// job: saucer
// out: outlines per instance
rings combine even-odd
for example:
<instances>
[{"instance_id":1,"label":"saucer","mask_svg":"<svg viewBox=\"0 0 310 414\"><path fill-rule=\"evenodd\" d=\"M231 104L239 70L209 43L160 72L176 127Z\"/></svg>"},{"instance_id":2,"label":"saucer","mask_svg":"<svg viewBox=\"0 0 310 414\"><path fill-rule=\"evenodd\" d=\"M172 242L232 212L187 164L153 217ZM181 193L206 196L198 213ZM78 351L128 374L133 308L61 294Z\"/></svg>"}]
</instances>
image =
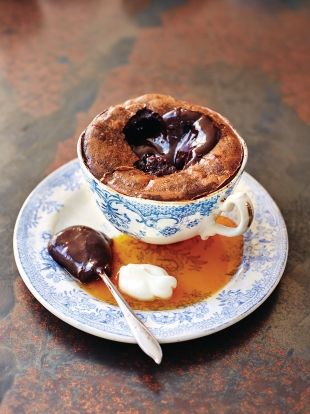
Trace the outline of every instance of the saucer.
<instances>
[{"instance_id":1,"label":"saucer","mask_svg":"<svg viewBox=\"0 0 310 414\"><path fill-rule=\"evenodd\" d=\"M97 207L84 179L77 160L73 160L46 177L32 192L26 200L17 218L14 234L14 254L18 269L27 287L40 303L53 314L67 323L85 332L104 338L121 342L136 343L118 307L103 302L87 294L47 253L47 244L54 233L68 226L76 224L88 225L104 232L112 238L120 233L106 221ZM136 311L137 316L150 328L161 344L184 341L208 335L223 329L239 321L251 313L267 299L279 282L284 270L287 258L288 246L287 230L280 211L266 190L249 174L244 173L236 189L248 192L254 205L255 216L251 228L244 235L244 249L242 262L238 270L225 287L207 299L182 309L159 311Z\"/></svg>"}]
</instances>

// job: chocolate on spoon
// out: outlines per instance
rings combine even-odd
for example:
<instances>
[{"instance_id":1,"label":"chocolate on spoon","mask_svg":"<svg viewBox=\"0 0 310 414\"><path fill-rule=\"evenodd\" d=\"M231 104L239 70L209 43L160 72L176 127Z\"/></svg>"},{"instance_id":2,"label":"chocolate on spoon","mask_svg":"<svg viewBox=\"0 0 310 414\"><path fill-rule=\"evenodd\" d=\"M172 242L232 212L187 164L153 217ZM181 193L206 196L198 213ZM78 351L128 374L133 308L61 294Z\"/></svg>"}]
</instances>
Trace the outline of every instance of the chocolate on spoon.
<instances>
[{"instance_id":1,"label":"chocolate on spoon","mask_svg":"<svg viewBox=\"0 0 310 414\"><path fill-rule=\"evenodd\" d=\"M85 283L101 278L108 288L118 304L130 328L132 333L142 350L154 360L158 365L161 361L162 357L162 350L157 340L133 312L125 300L108 277L111 273L112 256L111 241L106 235L89 227L76 225L66 228L55 235L49 243L48 248L48 252L56 262L62 266L75 278Z\"/></svg>"},{"instance_id":2,"label":"chocolate on spoon","mask_svg":"<svg viewBox=\"0 0 310 414\"><path fill-rule=\"evenodd\" d=\"M75 225L67 228L61 231L54 236L48 246L48 251L54 260L66 269L74 277L83 283L87 283L96 280L100 278L100 273L105 272L109 277L111 274L112 252L111 247L112 241L104 234L86 226Z\"/></svg>"}]
</instances>

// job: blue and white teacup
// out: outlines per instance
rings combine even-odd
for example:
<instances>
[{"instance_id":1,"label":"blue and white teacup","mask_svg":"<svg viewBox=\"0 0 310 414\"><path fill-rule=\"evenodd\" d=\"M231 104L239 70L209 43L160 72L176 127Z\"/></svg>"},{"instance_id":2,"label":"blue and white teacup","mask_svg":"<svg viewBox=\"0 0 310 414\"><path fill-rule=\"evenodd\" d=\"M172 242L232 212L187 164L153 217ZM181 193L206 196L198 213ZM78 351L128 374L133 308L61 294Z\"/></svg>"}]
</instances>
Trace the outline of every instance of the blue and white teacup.
<instances>
[{"instance_id":1,"label":"blue and white teacup","mask_svg":"<svg viewBox=\"0 0 310 414\"><path fill-rule=\"evenodd\" d=\"M127 196L116 191L104 184L94 177L84 162L81 149L81 136L78 142L77 152L81 168L99 207L106 219L117 229L121 232L148 243L159 244L169 244L189 239L195 236L199 236L204 239L216 234L232 237L243 234L250 226L253 216L253 208L250 200L246 193L242 192L232 193L241 176L246 164L248 156L247 146L242 138L237 135L243 147L243 161L238 173L223 187L207 196L195 200L183 201L159 201ZM231 211L234 207L238 210L239 222L234 228L217 223L216 219L222 212Z\"/></svg>"}]
</instances>

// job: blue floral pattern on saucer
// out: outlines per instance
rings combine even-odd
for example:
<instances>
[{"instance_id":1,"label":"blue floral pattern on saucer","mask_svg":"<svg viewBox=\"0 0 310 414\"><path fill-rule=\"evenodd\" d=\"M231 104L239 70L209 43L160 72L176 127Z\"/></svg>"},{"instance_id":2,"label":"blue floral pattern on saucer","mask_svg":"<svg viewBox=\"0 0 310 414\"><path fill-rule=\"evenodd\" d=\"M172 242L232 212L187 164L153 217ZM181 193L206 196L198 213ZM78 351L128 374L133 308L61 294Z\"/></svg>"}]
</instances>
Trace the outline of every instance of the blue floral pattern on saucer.
<instances>
[{"instance_id":1,"label":"blue floral pattern on saucer","mask_svg":"<svg viewBox=\"0 0 310 414\"><path fill-rule=\"evenodd\" d=\"M14 252L17 265L24 282L36 298L50 311L64 321L86 332L105 338L123 342L135 342L119 309L93 298L83 291L76 282L49 257L46 248L48 241L54 232L71 224L87 224L105 231L112 237L118 233L99 213L85 182L77 160L73 160L50 175L35 188L23 205L16 223L14 235ZM139 316L153 332L161 343L176 342L201 337L226 328L254 311L271 293L279 282L285 267L288 249L287 230L279 209L264 188L248 174L244 172L236 190L245 190L253 201L255 213L254 221L249 231L244 236L244 253L240 268L225 288L206 300L182 309L162 311L136 312ZM150 227L154 221L151 210L140 215ZM176 228L172 225L162 228L163 234L172 235ZM117 220L119 212L112 208L109 213ZM196 225L195 218L185 223L189 228ZM126 222L126 217L122 216L118 219Z\"/></svg>"}]
</instances>

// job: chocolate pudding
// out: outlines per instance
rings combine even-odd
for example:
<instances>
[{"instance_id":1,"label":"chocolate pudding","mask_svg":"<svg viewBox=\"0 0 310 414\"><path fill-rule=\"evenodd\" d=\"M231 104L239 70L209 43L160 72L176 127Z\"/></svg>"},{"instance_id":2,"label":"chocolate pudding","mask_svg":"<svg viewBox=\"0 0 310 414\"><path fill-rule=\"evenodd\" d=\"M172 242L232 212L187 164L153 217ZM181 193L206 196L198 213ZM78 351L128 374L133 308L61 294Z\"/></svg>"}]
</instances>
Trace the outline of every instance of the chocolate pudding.
<instances>
[{"instance_id":1,"label":"chocolate pudding","mask_svg":"<svg viewBox=\"0 0 310 414\"><path fill-rule=\"evenodd\" d=\"M118 192L129 196L166 201L182 201L196 199L207 195L225 185L237 172L242 162L243 150L240 140L228 121L212 110L164 95L148 94L112 107L97 116L86 129L81 138L82 150L85 162L92 174L100 181Z\"/></svg>"}]
</instances>

